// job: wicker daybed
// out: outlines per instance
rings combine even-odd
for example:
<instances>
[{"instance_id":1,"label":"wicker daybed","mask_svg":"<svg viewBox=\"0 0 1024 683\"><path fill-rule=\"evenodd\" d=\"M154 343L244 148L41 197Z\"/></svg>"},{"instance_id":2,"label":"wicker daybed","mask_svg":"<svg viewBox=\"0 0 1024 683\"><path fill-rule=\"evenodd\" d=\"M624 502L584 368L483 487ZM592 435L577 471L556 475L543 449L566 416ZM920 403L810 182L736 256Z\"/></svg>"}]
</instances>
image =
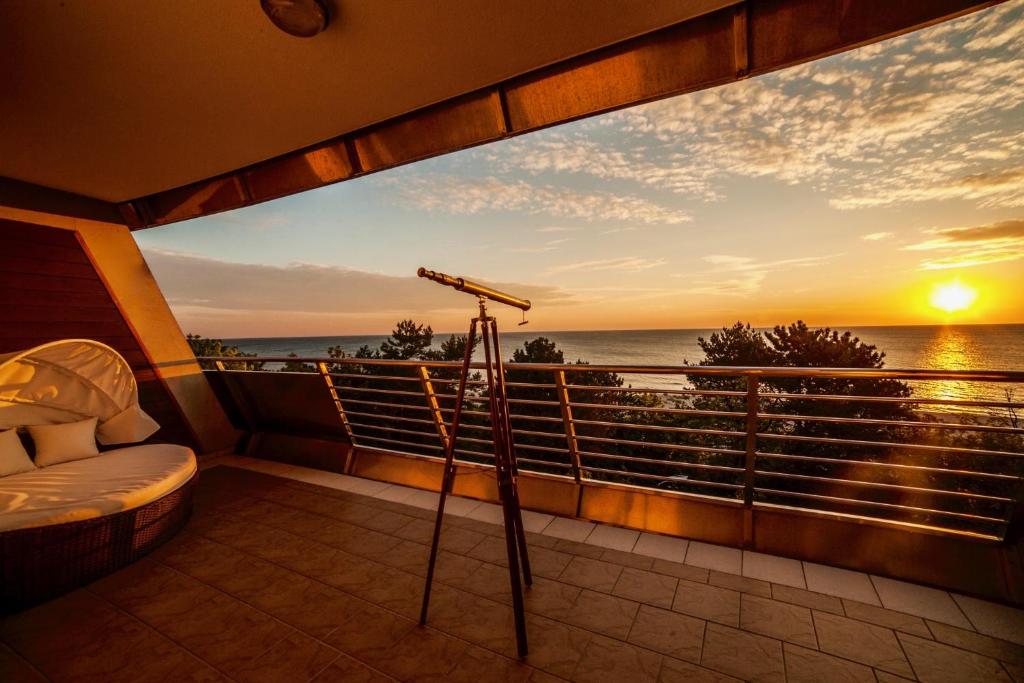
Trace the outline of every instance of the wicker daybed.
<instances>
[{"instance_id":1,"label":"wicker daybed","mask_svg":"<svg viewBox=\"0 0 1024 683\"><path fill-rule=\"evenodd\" d=\"M90 457L44 466L0 477L0 612L10 612L64 593L131 563L173 536L188 519L197 468L193 451L180 445L152 443L109 449ZM160 427L139 408L136 380L125 360L111 348L89 340L67 340L0 357L0 430L77 422L87 418L97 418L96 440L103 445L141 443ZM37 453L34 465L41 464Z\"/></svg>"}]
</instances>

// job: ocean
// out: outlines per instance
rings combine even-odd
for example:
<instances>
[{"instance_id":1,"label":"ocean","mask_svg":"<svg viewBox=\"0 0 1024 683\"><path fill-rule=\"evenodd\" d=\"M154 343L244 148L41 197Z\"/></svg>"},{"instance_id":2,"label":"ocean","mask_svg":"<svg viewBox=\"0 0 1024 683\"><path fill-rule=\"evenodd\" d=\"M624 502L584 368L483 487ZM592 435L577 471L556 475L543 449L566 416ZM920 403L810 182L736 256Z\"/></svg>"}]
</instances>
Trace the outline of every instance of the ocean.
<instances>
[{"instance_id":1,"label":"ocean","mask_svg":"<svg viewBox=\"0 0 1024 683\"><path fill-rule=\"evenodd\" d=\"M1024 370L1024 324L1010 325L885 326L846 328L834 328L843 331L849 329L865 343L873 344L886 353L885 366L891 368L990 370ZM557 331L519 331L502 333L502 347L506 358L525 341L541 336L551 339L563 351L567 362L582 360L592 363L632 365L679 365L686 361L697 364L704 358L697 338L710 336L716 329L678 329L671 330ZM376 348L387 335L299 337L225 339L225 343L237 346L243 351L264 356L279 356L294 353L300 356L325 356L327 347L338 345L351 354L364 344ZM913 383L915 395L932 398L1006 400L1005 390L1016 390L1015 401L1024 401L1024 385L952 381L922 381ZM685 384L685 379L674 375L625 376L626 382L638 387L677 388ZM450 333L435 333L436 343L446 339Z\"/></svg>"}]
</instances>

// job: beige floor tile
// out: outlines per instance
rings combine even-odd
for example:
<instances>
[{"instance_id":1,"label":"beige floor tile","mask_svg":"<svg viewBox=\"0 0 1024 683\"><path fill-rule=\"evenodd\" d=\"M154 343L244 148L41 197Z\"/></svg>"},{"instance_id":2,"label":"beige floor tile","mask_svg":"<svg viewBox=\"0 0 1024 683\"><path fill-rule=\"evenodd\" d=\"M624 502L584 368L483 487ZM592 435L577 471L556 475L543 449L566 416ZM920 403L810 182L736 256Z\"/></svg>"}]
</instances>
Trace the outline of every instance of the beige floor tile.
<instances>
[{"instance_id":1,"label":"beige floor tile","mask_svg":"<svg viewBox=\"0 0 1024 683\"><path fill-rule=\"evenodd\" d=\"M597 525L584 542L588 544L610 549L628 552L632 550L639 536L639 531L606 525Z\"/></svg>"},{"instance_id":2,"label":"beige floor tile","mask_svg":"<svg viewBox=\"0 0 1024 683\"><path fill-rule=\"evenodd\" d=\"M708 577L709 584L737 591L743 593L748 593L761 596L766 598L771 597L771 584L766 581L732 574L727 574L711 570Z\"/></svg>"},{"instance_id":3,"label":"beige floor tile","mask_svg":"<svg viewBox=\"0 0 1024 683\"><path fill-rule=\"evenodd\" d=\"M665 656L658 679L659 683L741 683L740 679L703 667L694 664Z\"/></svg>"},{"instance_id":4,"label":"beige floor tile","mask_svg":"<svg viewBox=\"0 0 1024 683\"><path fill-rule=\"evenodd\" d=\"M785 669L781 643L773 639L712 623L708 623L701 660L703 666L746 680L758 683L781 683L785 681Z\"/></svg>"},{"instance_id":5,"label":"beige floor tile","mask_svg":"<svg viewBox=\"0 0 1024 683\"><path fill-rule=\"evenodd\" d=\"M445 515L453 515L459 517L465 517L482 502L477 500L458 496L450 496L446 498Z\"/></svg>"},{"instance_id":6,"label":"beige floor tile","mask_svg":"<svg viewBox=\"0 0 1024 683\"><path fill-rule=\"evenodd\" d=\"M685 562L692 566L701 567L726 573L740 575L742 567L742 552L738 549L692 541L689 545Z\"/></svg>"},{"instance_id":7,"label":"beige floor tile","mask_svg":"<svg viewBox=\"0 0 1024 683\"><path fill-rule=\"evenodd\" d=\"M871 668L820 652L784 642L787 683L874 683L875 676Z\"/></svg>"},{"instance_id":8,"label":"beige floor tile","mask_svg":"<svg viewBox=\"0 0 1024 683\"><path fill-rule=\"evenodd\" d=\"M837 597L782 585L772 585L772 598L776 600L836 614L843 615L844 611L842 601Z\"/></svg>"},{"instance_id":9,"label":"beige floor tile","mask_svg":"<svg viewBox=\"0 0 1024 683\"><path fill-rule=\"evenodd\" d=\"M673 610L726 625L738 627L740 614L740 593L730 590L704 584L680 580L672 606Z\"/></svg>"},{"instance_id":10,"label":"beige floor tile","mask_svg":"<svg viewBox=\"0 0 1024 683\"><path fill-rule=\"evenodd\" d=\"M628 567L623 569L612 592L614 595L664 608L671 608L674 598L678 581L673 577L642 570L633 569Z\"/></svg>"},{"instance_id":11,"label":"beige floor tile","mask_svg":"<svg viewBox=\"0 0 1024 683\"><path fill-rule=\"evenodd\" d=\"M655 559L651 567L652 571L699 583L708 583L709 577L709 569L697 567L677 562L660 559Z\"/></svg>"},{"instance_id":12,"label":"beige floor tile","mask_svg":"<svg viewBox=\"0 0 1024 683\"><path fill-rule=\"evenodd\" d=\"M798 588L806 588L801 562L797 560L749 551L743 551L742 568L743 576Z\"/></svg>"},{"instance_id":13,"label":"beige floor tile","mask_svg":"<svg viewBox=\"0 0 1024 683\"><path fill-rule=\"evenodd\" d=\"M696 663L700 662L700 658L706 621L675 612L645 605L641 606L628 636L629 642L674 657Z\"/></svg>"},{"instance_id":14,"label":"beige floor tile","mask_svg":"<svg viewBox=\"0 0 1024 683\"><path fill-rule=\"evenodd\" d=\"M872 575L871 579L881 600L883 606L889 609L922 617L964 628L972 628L971 624L949 594L946 591Z\"/></svg>"},{"instance_id":15,"label":"beige floor tile","mask_svg":"<svg viewBox=\"0 0 1024 683\"><path fill-rule=\"evenodd\" d=\"M588 589L611 593L620 575L624 568L619 565L583 557L573 557L559 576L559 580Z\"/></svg>"},{"instance_id":16,"label":"beige floor tile","mask_svg":"<svg viewBox=\"0 0 1024 683\"><path fill-rule=\"evenodd\" d=\"M869 604L882 606L869 576L864 573L804 561L804 572L808 590L838 597L850 599Z\"/></svg>"},{"instance_id":17,"label":"beige floor tile","mask_svg":"<svg viewBox=\"0 0 1024 683\"><path fill-rule=\"evenodd\" d=\"M741 599L740 627L745 630L816 649L817 643L810 609L747 594L742 594Z\"/></svg>"},{"instance_id":18,"label":"beige floor tile","mask_svg":"<svg viewBox=\"0 0 1024 683\"><path fill-rule=\"evenodd\" d=\"M689 543L689 540L644 532L639 537L633 548L633 552L641 555L680 563L684 562Z\"/></svg>"},{"instance_id":19,"label":"beige floor tile","mask_svg":"<svg viewBox=\"0 0 1024 683\"><path fill-rule=\"evenodd\" d=\"M424 510L436 511L439 501L440 496L437 492L415 489L413 493L406 499L405 504ZM448 501L446 499L446 510Z\"/></svg>"},{"instance_id":20,"label":"beige floor tile","mask_svg":"<svg viewBox=\"0 0 1024 683\"><path fill-rule=\"evenodd\" d=\"M1017 609L970 597L955 595L955 600L979 632L1019 644L1024 645L1024 610Z\"/></svg>"},{"instance_id":21,"label":"beige floor tile","mask_svg":"<svg viewBox=\"0 0 1024 683\"><path fill-rule=\"evenodd\" d=\"M560 517L556 517L547 526L543 531L543 535L552 536L559 538L581 542L585 540L596 526L594 523L579 520Z\"/></svg>"},{"instance_id":22,"label":"beige floor tile","mask_svg":"<svg viewBox=\"0 0 1024 683\"><path fill-rule=\"evenodd\" d=\"M554 519L553 515L526 510L522 510L521 514L525 531L536 533L541 533Z\"/></svg>"},{"instance_id":23,"label":"beige floor tile","mask_svg":"<svg viewBox=\"0 0 1024 683\"><path fill-rule=\"evenodd\" d=\"M534 615L527 615L527 628L529 640L529 650L528 663L548 673L566 679L572 675L592 640L599 637L588 631L548 619Z\"/></svg>"},{"instance_id":24,"label":"beige floor tile","mask_svg":"<svg viewBox=\"0 0 1024 683\"><path fill-rule=\"evenodd\" d=\"M888 629L847 618L822 612L813 612L814 621L820 650L899 675L912 678L913 674L893 631Z\"/></svg>"},{"instance_id":25,"label":"beige floor tile","mask_svg":"<svg viewBox=\"0 0 1024 683\"><path fill-rule=\"evenodd\" d=\"M919 679L924 683L1011 683L1011 679L998 662L985 656L967 652L944 644L901 633L897 635Z\"/></svg>"},{"instance_id":26,"label":"beige floor tile","mask_svg":"<svg viewBox=\"0 0 1024 683\"><path fill-rule=\"evenodd\" d=\"M566 616L565 621L581 628L619 639L626 639L638 610L638 603L606 594L588 590L583 590Z\"/></svg>"},{"instance_id":27,"label":"beige floor tile","mask_svg":"<svg viewBox=\"0 0 1024 683\"><path fill-rule=\"evenodd\" d=\"M621 683L628 680L632 683L654 683L657 679L663 656L626 643L596 635L588 645L572 677L572 681L583 683Z\"/></svg>"},{"instance_id":28,"label":"beige floor tile","mask_svg":"<svg viewBox=\"0 0 1024 683\"><path fill-rule=\"evenodd\" d=\"M846 615L852 618L927 638L932 637L923 619L919 617L871 605L849 600L843 600Z\"/></svg>"},{"instance_id":29,"label":"beige floor tile","mask_svg":"<svg viewBox=\"0 0 1024 683\"><path fill-rule=\"evenodd\" d=\"M500 525L504 524L504 515L503 508L499 505L483 502L481 502L465 515L467 518L491 524Z\"/></svg>"},{"instance_id":30,"label":"beige floor tile","mask_svg":"<svg viewBox=\"0 0 1024 683\"><path fill-rule=\"evenodd\" d=\"M650 570L653 566L655 559L650 557L629 552L604 548L598 559L637 569Z\"/></svg>"},{"instance_id":31,"label":"beige floor tile","mask_svg":"<svg viewBox=\"0 0 1024 683\"><path fill-rule=\"evenodd\" d=\"M1020 666L1024 666L1024 646L997 638L936 622L929 621L927 625L935 639L941 642Z\"/></svg>"}]
</instances>

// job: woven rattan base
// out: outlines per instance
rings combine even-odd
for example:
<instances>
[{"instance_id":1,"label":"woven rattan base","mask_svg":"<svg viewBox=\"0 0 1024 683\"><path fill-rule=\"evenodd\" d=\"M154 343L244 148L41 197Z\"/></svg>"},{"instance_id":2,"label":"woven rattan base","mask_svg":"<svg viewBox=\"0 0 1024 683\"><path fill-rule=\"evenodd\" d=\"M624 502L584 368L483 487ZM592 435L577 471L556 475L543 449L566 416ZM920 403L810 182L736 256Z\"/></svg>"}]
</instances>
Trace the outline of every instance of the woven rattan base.
<instances>
[{"instance_id":1,"label":"woven rattan base","mask_svg":"<svg viewBox=\"0 0 1024 683\"><path fill-rule=\"evenodd\" d=\"M18 529L0 533L0 613L9 613L60 595L112 572L142 557L175 535L191 515L193 488L198 476L194 476L179 488L156 501L134 509L94 519L27 529Z\"/></svg>"}]
</instances>

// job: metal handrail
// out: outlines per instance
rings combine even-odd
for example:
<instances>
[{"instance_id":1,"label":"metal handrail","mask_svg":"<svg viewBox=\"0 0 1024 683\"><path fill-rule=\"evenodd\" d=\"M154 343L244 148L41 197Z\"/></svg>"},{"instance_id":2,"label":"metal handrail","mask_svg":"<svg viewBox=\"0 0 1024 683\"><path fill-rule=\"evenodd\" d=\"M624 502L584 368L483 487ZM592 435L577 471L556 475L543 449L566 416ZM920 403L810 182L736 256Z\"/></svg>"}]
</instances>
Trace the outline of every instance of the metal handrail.
<instances>
[{"instance_id":1,"label":"metal handrail","mask_svg":"<svg viewBox=\"0 0 1024 683\"><path fill-rule=\"evenodd\" d=\"M605 372L631 374L737 376L827 378L946 380L965 380L1015 382L1024 382L1024 371L1004 370L942 370L920 369L787 367L723 366L683 366L583 364L523 363L508 362L506 368L508 372L525 371ZM205 361L272 363L311 363L324 362L335 365L401 367L459 370L461 362L447 361L335 358L318 356L308 357L268 356L199 356L196 360ZM470 367L474 369L485 369L484 363L474 362Z\"/></svg>"},{"instance_id":2,"label":"metal handrail","mask_svg":"<svg viewBox=\"0 0 1024 683\"><path fill-rule=\"evenodd\" d=\"M545 459L519 457L521 467L561 472L577 481L594 478L670 490L741 505L747 513L758 505L778 505L772 497L803 501L782 506L826 512L853 509L865 519L895 521L1001 540L1020 512L1024 498L1024 441L1017 444L1024 431L1014 412L1023 402L994 400L782 392L769 382L774 378L955 381L1024 383L1024 371L690 366L657 366L509 363L506 367L511 380L520 372L545 373L551 380L507 381L512 420L550 424L514 428L518 451L544 454ZM216 362L219 373L247 372L228 368L246 363L307 363L322 375L348 439L359 448L406 453L417 457L438 458L447 445L453 387L459 362L278 356L199 358ZM689 377L708 376L734 379L738 390L579 384L583 372ZM466 409L454 450L457 460L489 462L490 453L457 447L459 443L490 447L490 414L484 410ZM904 410L897 417L804 414L815 401L898 405ZM929 406L1010 410L1005 425L958 420ZM470 380L466 399L473 407L488 402L482 381ZM617 396L646 395L642 405L619 404ZM865 495L846 498L834 489L859 488ZM899 495L899 502L867 496ZM913 505L908 498L925 498L927 505ZM795 490L779 488L790 481Z\"/></svg>"}]
</instances>

